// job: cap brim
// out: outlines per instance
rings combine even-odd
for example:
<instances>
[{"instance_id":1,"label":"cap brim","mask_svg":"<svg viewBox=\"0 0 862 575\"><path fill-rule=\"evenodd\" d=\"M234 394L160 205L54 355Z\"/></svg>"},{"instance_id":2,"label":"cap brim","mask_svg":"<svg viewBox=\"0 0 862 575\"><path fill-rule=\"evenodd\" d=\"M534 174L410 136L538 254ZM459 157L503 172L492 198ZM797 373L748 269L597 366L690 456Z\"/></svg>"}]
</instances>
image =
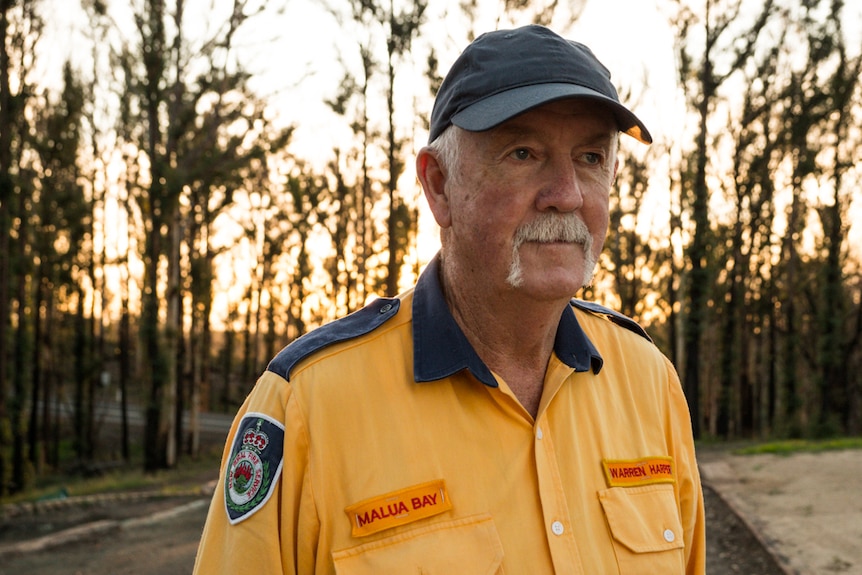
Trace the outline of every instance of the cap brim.
<instances>
[{"instance_id":1,"label":"cap brim","mask_svg":"<svg viewBox=\"0 0 862 575\"><path fill-rule=\"evenodd\" d=\"M645 125L629 110L618 102L594 90L574 84L566 83L551 83L523 86L488 96L455 113L451 119L452 123L461 128L470 131L486 131L512 118L538 106L566 98L588 98L607 105L616 118L619 130L646 144L651 144L653 140Z\"/></svg>"}]
</instances>

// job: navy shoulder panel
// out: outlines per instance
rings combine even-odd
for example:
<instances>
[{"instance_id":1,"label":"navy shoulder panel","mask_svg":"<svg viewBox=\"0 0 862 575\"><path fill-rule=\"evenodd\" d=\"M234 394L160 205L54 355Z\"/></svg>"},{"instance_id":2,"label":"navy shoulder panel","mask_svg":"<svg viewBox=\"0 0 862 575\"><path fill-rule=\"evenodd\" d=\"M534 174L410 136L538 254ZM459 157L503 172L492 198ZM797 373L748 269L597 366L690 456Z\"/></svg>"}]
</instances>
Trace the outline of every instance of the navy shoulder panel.
<instances>
[{"instance_id":1,"label":"navy shoulder panel","mask_svg":"<svg viewBox=\"0 0 862 575\"><path fill-rule=\"evenodd\" d=\"M594 303L576 299L572 299L571 304L573 307L599 315L603 315L614 323L631 331L643 337L652 343L652 340L645 330L636 322L632 319L620 313L603 306Z\"/></svg>"},{"instance_id":2,"label":"navy shoulder panel","mask_svg":"<svg viewBox=\"0 0 862 575\"><path fill-rule=\"evenodd\" d=\"M365 307L344 317L324 325L300 337L288 345L277 354L267 366L267 370L277 374L288 380L292 369L298 362L319 350L333 344L349 340L369 333L396 315L400 306L400 300L396 298L380 298Z\"/></svg>"}]
</instances>

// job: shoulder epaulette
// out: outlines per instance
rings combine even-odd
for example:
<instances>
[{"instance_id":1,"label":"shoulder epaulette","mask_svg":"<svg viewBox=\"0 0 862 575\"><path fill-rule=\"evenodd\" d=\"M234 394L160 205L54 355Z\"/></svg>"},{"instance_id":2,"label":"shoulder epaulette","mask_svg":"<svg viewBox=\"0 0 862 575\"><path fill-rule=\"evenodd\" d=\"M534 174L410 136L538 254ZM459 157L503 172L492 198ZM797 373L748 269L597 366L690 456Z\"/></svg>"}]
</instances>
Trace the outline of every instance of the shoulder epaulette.
<instances>
[{"instance_id":1,"label":"shoulder epaulette","mask_svg":"<svg viewBox=\"0 0 862 575\"><path fill-rule=\"evenodd\" d=\"M288 345L277 354L267 366L267 370L275 373L288 380L292 369L299 362L313 353L333 344L349 340L369 333L396 315L400 306L400 300L396 298L380 298L359 310L316 329L300 337Z\"/></svg>"},{"instance_id":2,"label":"shoulder epaulette","mask_svg":"<svg viewBox=\"0 0 862 575\"><path fill-rule=\"evenodd\" d=\"M610 321L635 333L643 337L652 343L652 340L645 330L634 320L624 315L609 308L594 303L576 299L571 299L571 305L579 309L607 317Z\"/></svg>"}]
</instances>

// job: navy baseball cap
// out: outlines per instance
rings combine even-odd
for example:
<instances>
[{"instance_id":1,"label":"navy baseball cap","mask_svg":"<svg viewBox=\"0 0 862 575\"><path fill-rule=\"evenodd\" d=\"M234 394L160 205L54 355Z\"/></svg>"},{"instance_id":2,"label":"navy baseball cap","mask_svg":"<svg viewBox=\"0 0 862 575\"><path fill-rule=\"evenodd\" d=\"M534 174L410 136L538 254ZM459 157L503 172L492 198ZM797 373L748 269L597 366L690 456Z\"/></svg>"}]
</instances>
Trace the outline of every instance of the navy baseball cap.
<instances>
[{"instance_id":1,"label":"navy baseball cap","mask_svg":"<svg viewBox=\"0 0 862 575\"><path fill-rule=\"evenodd\" d=\"M512 30L498 30L481 35L467 47L457 59L440 86L431 115L429 141L434 141L451 123L468 131L485 131L533 108L557 100L576 97L602 102L614 114L620 131L648 145L653 140L644 124L620 102L608 70L585 45L565 39L545 27L530 25Z\"/></svg>"}]
</instances>

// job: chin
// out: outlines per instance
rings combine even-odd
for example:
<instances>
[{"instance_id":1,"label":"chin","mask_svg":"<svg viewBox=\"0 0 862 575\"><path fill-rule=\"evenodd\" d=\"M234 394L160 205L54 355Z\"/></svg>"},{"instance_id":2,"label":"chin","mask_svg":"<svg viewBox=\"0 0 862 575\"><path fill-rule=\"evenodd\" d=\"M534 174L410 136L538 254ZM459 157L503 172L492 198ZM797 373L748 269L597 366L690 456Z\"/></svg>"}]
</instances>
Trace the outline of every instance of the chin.
<instances>
[{"instance_id":1,"label":"chin","mask_svg":"<svg viewBox=\"0 0 862 575\"><path fill-rule=\"evenodd\" d=\"M563 299L568 300L585 286L583 274L573 275L569 274L565 277L561 277L555 273L531 277L522 278L520 285L516 286L513 285L514 289L518 290L539 300L552 300Z\"/></svg>"},{"instance_id":2,"label":"chin","mask_svg":"<svg viewBox=\"0 0 862 575\"><path fill-rule=\"evenodd\" d=\"M533 266L523 263L518 259L513 259L506 282L514 289L539 289L543 291L573 294L592 282L595 267L590 260L573 265Z\"/></svg>"},{"instance_id":3,"label":"chin","mask_svg":"<svg viewBox=\"0 0 862 575\"><path fill-rule=\"evenodd\" d=\"M523 245L513 250L507 281L510 286L517 288L532 280L560 285L562 287L571 288L573 293L590 284L592 281L598 258L587 245L575 244L576 251L571 252L572 244L540 244L533 250L525 251Z\"/></svg>"}]
</instances>

